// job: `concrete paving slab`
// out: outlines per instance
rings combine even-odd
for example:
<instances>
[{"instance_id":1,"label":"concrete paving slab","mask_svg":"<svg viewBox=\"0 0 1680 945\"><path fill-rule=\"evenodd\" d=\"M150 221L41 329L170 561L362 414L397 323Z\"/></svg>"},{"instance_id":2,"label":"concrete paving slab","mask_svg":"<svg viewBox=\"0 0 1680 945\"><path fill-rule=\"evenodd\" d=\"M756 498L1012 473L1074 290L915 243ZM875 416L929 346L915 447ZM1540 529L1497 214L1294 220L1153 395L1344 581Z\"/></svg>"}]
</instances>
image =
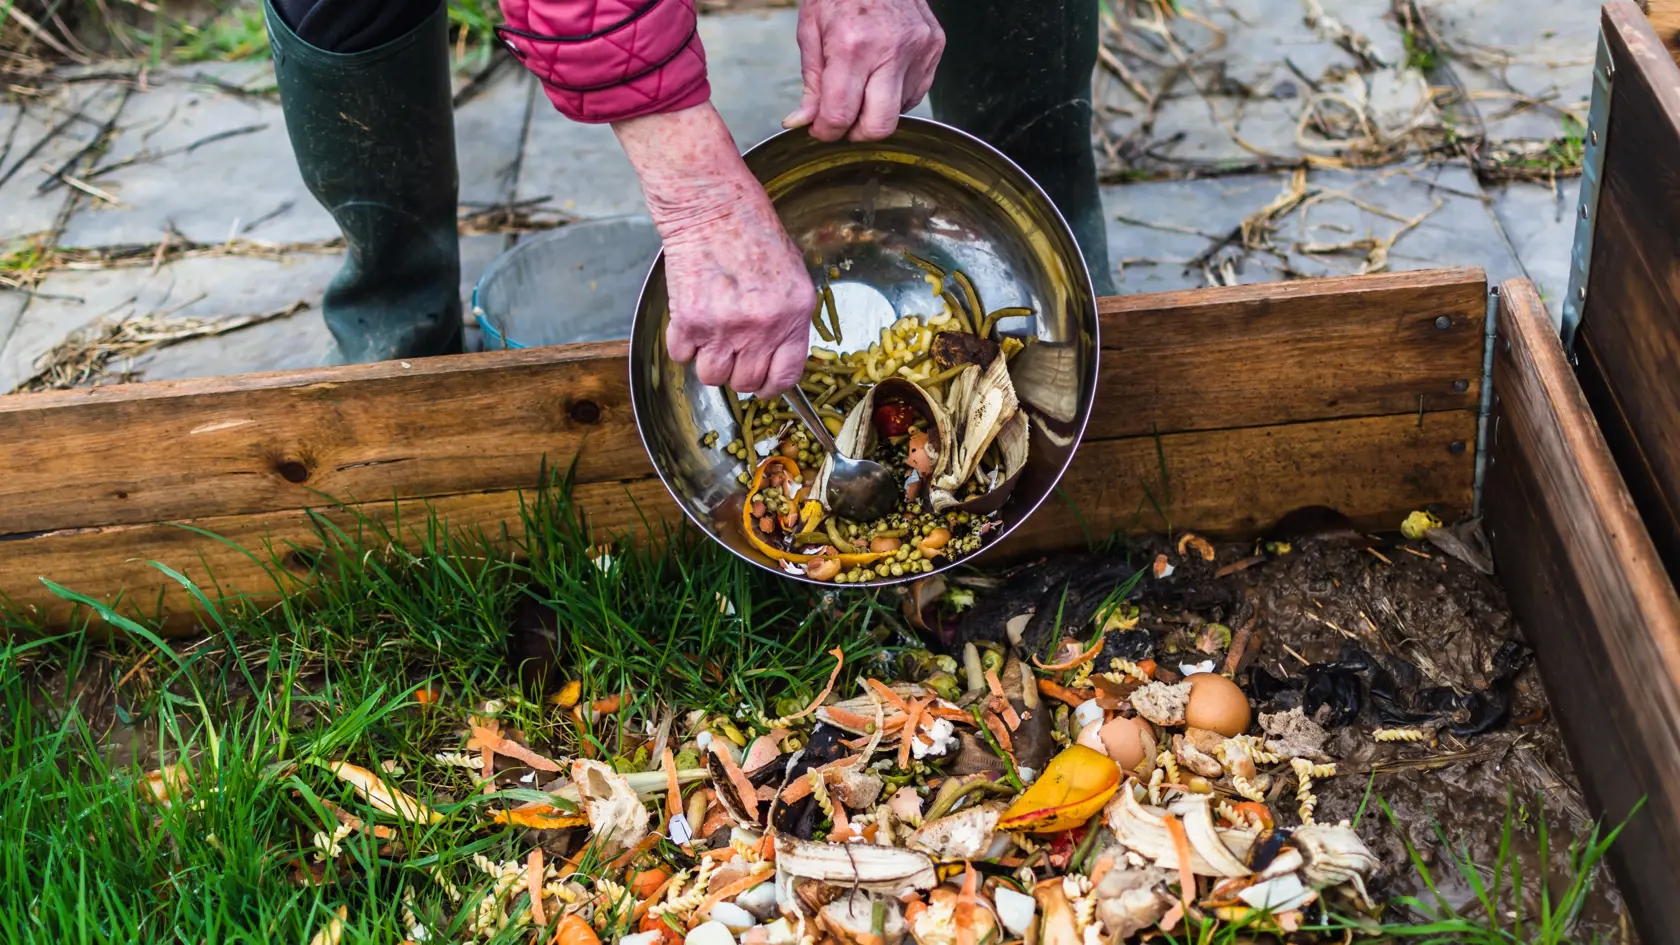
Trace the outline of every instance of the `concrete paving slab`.
<instances>
[{"instance_id":1,"label":"concrete paving slab","mask_svg":"<svg viewBox=\"0 0 1680 945\"><path fill-rule=\"evenodd\" d=\"M1568 288L1580 184L1579 178L1559 182L1556 188L1536 183L1511 183L1493 191L1493 209L1529 278L1534 281L1555 323L1561 325L1561 305Z\"/></svg>"},{"instance_id":2,"label":"concrete paving slab","mask_svg":"<svg viewBox=\"0 0 1680 945\"><path fill-rule=\"evenodd\" d=\"M257 314L303 300L311 307L283 322L298 328L289 333L275 326L261 332L258 325L217 337L190 341L136 359L132 367L148 379L233 373L320 364L330 348L330 338L320 321L319 302L322 291L342 261L340 255L296 254L278 260L249 257L202 257L177 261L154 272L146 267L59 271L45 279L0 352L0 391L9 391L36 371L35 361L74 331L104 319L153 313L205 318Z\"/></svg>"},{"instance_id":3,"label":"concrete paving slab","mask_svg":"<svg viewBox=\"0 0 1680 945\"><path fill-rule=\"evenodd\" d=\"M1422 0L1425 14L1447 48L1448 62L1469 91L1490 139L1551 139L1563 135L1565 113L1585 123L1591 91L1591 74L1600 22L1600 2L1513 3L1496 0Z\"/></svg>"},{"instance_id":4,"label":"concrete paving slab","mask_svg":"<svg viewBox=\"0 0 1680 945\"><path fill-rule=\"evenodd\" d=\"M0 351L3 351L19 320L20 316L29 300L29 296L21 291L0 289Z\"/></svg>"},{"instance_id":5,"label":"concrete paving slab","mask_svg":"<svg viewBox=\"0 0 1680 945\"><path fill-rule=\"evenodd\" d=\"M271 97L233 95L196 79L201 67L187 67L152 77L149 88L132 96L115 138L99 166L113 168L107 173L91 172L89 182L116 195L121 204L84 206L75 213L60 242L75 247L157 242L170 224L195 243L216 243L235 236L272 243L314 242L338 236L337 226L308 192L296 168L279 103Z\"/></svg>"},{"instance_id":6,"label":"concrete paving slab","mask_svg":"<svg viewBox=\"0 0 1680 945\"><path fill-rule=\"evenodd\" d=\"M1102 109L1105 133L1115 142L1128 141L1125 151L1133 166L1169 171L1252 163L1264 158L1295 160L1304 152L1296 131L1308 109L1331 110L1331 118L1353 127L1351 117L1333 113L1342 106L1316 100L1320 92L1373 103L1392 113L1399 104L1402 122L1379 122L1386 131L1403 127L1413 111L1429 109L1428 88L1405 70L1402 38L1388 11L1388 0L1333 0L1326 2L1281 3L1276 0L1186 0L1184 15L1166 24L1130 19L1108 33L1107 45L1137 85L1153 94L1173 82L1147 134L1141 130L1148 111L1134 90L1110 68L1099 68L1094 95ZM1174 40L1168 44L1160 30L1169 29ZM1335 145L1313 153L1336 153ZM1409 101L1394 101L1401 92Z\"/></svg>"},{"instance_id":7,"label":"concrete paving slab","mask_svg":"<svg viewBox=\"0 0 1680 945\"><path fill-rule=\"evenodd\" d=\"M1388 271L1472 265L1483 267L1492 282L1522 275L1520 264L1497 226L1489 203L1469 169L1461 165L1436 165L1361 172L1319 171L1308 174L1309 197L1300 210L1281 217L1275 243L1288 247L1290 268L1304 276L1356 275L1373 258L1369 246L1350 246L1339 251L1308 252L1370 239L1394 239L1387 253ZM1421 221L1408 229L1406 223L1421 216Z\"/></svg>"},{"instance_id":8,"label":"concrete paving slab","mask_svg":"<svg viewBox=\"0 0 1680 945\"><path fill-rule=\"evenodd\" d=\"M1105 186L1102 191L1110 253L1117 285L1125 294L1199 288L1211 284L1202 268L1187 269L1187 263L1219 241L1249 215L1273 201L1289 178L1283 174L1258 174L1194 180L1143 182ZM1232 269L1240 283L1275 281L1284 277L1273 261L1265 257L1238 258L1243 255L1230 250L1215 254L1215 260L1233 257Z\"/></svg>"},{"instance_id":9,"label":"concrete paving slab","mask_svg":"<svg viewBox=\"0 0 1680 945\"><path fill-rule=\"evenodd\" d=\"M19 236L50 231L75 191L62 184L42 194L38 188L49 177L43 166L55 170L89 144L112 114L123 104L122 85L114 82L82 82L66 84L46 95L23 104L0 103L0 151L6 156L0 160L0 176L10 177L0 185L0 243Z\"/></svg>"},{"instance_id":10,"label":"concrete paving slab","mask_svg":"<svg viewBox=\"0 0 1680 945\"><path fill-rule=\"evenodd\" d=\"M534 111L533 96L540 96L535 78L515 61L504 66L475 94L455 111L456 147L460 186L460 201L464 204L485 204L505 202L512 198L519 167L518 159L526 120Z\"/></svg>"}]
</instances>

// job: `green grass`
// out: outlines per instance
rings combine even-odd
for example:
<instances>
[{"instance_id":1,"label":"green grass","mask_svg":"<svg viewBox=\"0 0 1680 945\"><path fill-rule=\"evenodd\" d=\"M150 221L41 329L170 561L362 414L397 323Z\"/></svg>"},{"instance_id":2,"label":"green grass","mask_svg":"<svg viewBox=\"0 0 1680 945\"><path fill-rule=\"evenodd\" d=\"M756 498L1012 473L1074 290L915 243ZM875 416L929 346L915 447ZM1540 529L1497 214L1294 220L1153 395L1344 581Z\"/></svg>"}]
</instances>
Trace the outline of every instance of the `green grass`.
<instances>
[{"instance_id":1,"label":"green grass","mask_svg":"<svg viewBox=\"0 0 1680 945\"><path fill-rule=\"evenodd\" d=\"M211 0L208 12L185 19L171 4L160 3L153 12L140 12L116 3L103 5L87 0L55 0L54 7L62 5L86 44L96 51L121 56L141 55L155 62L195 63L266 58L270 52L261 3L254 0ZM483 65L494 43L493 28L502 21L497 0L447 0L450 37L458 68L474 69ZM0 22L9 4L0 0Z\"/></svg>"},{"instance_id":2,"label":"green grass","mask_svg":"<svg viewBox=\"0 0 1680 945\"><path fill-rule=\"evenodd\" d=\"M398 942L410 937L402 903L445 940L465 939L469 910L451 898L434 873L457 885L469 906L489 882L470 858L522 859L531 846L519 830L486 824L481 808L521 798L476 795L472 773L434 763L432 753L461 750L467 715L489 698L502 701L501 722L558 758L580 749L569 714L523 691L504 654L514 604L526 597L554 607L571 643L562 671L585 682L585 698L626 691L630 707L591 731L590 744L602 757L621 757L644 722L674 707L765 711L816 695L834 665L826 650L841 647L853 674L883 652L896 618L870 595L850 595L837 603L749 567L702 538L672 535L664 550L619 548L609 569L592 563L591 542L562 485L532 498L510 559L482 534L445 531L432 519L384 527L364 519L342 529L321 521L326 547L312 562L319 589L272 605L218 591L164 570L199 598L209 634L192 640L165 640L153 624L90 602L67 587L54 589L82 605L78 632L48 638L13 611L0 619L11 638L0 654L0 942L307 941L341 904L348 910L345 942ZM374 769L389 759L406 769L392 780L445 815L435 826L407 824L376 813L318 762L339 760ZM391 843L354 833L342 842L343 855L317 864L313 838L337 825L327 802L397 830ZM179 761L190 773L185 794L166 809L147 799L142 787L146 771ZM290 548L254 549L280 588L298 593L303 582L282 567ZM440 702L422 707L413 696L419 685L442 691ZM144 746L131 756L112 747L134 738ZM511 928L490 941L524 941ZM734 615L719 612L720 598L735 604ZM407 551L393 539L412 535Z\"/></svg>"},{"instance_id":3,"label":"green grass","mask_svg":"<svg viewBox=\"0 0 1680 945\"><path fill-rule=\"evenodd\" d=\"M1409 29L1402 29L1402 37L1405 54L1405 65L1427 75L1438 65L1438 52L1432 44L1421 38L1416 31Z\"/></svg>"}]
</instances>

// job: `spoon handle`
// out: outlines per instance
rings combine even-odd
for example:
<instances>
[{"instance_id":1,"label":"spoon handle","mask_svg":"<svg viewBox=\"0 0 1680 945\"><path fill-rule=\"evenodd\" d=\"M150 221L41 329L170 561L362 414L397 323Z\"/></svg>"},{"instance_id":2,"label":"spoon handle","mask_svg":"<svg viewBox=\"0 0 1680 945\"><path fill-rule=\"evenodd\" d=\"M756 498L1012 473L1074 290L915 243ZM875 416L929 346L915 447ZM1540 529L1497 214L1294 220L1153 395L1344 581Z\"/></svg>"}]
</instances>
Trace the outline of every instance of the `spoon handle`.
<instances>
[{"instance_id":1,"label":"spoon handle","mask_svg":"<svg viewBox=\"0 0 1680 945\"><path fill-rule=\"evenodd\" d=\"M832 455L843 456L836 446L831 436L802 389L796 386L784 394L785 400L799 416L824 449Z\"/></svg>"}]
</instances>

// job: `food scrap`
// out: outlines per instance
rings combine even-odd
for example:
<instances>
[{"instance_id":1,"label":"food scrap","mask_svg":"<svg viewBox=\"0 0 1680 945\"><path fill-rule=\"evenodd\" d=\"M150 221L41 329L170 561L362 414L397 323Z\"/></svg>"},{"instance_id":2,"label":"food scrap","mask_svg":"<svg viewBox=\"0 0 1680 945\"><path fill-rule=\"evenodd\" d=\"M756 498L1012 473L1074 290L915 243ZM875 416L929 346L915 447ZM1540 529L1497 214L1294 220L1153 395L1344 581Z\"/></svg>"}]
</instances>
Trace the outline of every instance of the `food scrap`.
<instances>
[{"instance_id":1,"label":"food scrap","mask_svg":"<svg viewBox=\"0 0 1680 945\"><path fill-rule=\"evenodd\" d=\"M745 464L737 479L747 489L740 523L751 544L791 573L838 584L862 584L914 575L977 552L1002 523L999 514L1026 463L1029 422L1017 399L1009 368L1012 355L1037 338L1002 333L997 324L1004 319L1034 314L1031 308L1009 307L986 313L978 292L965 274L910 256L921 276L931 281L945 309L927 318L907 314L880 331L878 340L851 352L840 351L841 323L831 287L826 285L812 320L822 338L837 347L813 347L800 383L844 455L875 460L893 472L900 490L899 508L875 521L855 522L834 515L827 496L832 459L786 405L724 391L740 433L720 448ZM722 435L710 430L699 439L703 448L717 448Z\"/></svg>"}]
</instances>

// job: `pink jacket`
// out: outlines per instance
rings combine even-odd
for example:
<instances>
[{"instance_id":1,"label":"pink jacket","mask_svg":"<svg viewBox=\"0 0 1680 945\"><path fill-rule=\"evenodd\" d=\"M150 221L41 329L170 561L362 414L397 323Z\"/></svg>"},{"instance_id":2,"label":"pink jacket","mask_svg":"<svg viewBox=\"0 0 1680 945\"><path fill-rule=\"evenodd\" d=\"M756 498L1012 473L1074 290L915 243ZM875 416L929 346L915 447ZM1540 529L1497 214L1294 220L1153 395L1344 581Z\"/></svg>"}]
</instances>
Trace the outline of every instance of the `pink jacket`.
<instances>
[{"instance_id":1,"label":"pink jacket","mask_svg":"<svg viewBox=\"0 0 1680 945\"><path fill-rule=\"evenodd\" d=\"M571 119L589 123L603 123L686 108L707 101L709 93L704 54L698 34L694 0L500 0L506 23L496 33L513 53L541 81L548 96L558 110Z\"/></svg>"}]
</instances>

